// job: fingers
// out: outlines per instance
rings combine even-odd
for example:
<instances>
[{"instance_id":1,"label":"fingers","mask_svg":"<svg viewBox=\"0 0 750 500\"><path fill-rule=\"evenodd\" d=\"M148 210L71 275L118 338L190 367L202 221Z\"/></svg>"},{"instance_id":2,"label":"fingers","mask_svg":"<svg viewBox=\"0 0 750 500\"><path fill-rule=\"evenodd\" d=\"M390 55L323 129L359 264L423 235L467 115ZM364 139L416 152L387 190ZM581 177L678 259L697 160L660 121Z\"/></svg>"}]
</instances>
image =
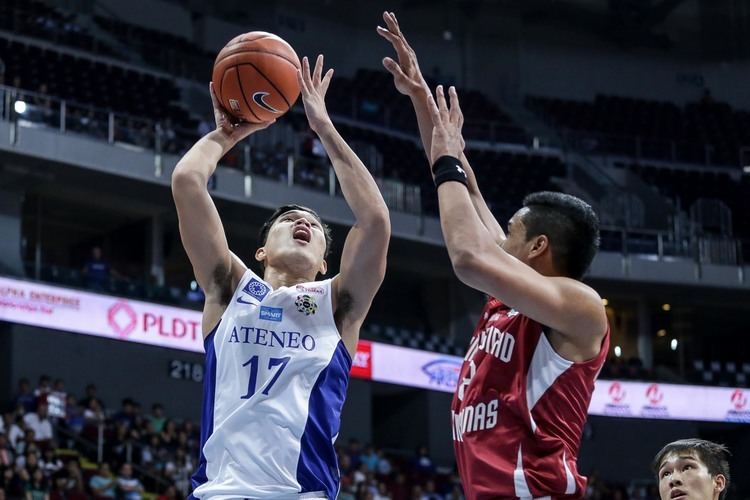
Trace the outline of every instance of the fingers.
<instances>
[{"instance_id":1,"label":"fingers","mask_svg":"<svg viewBox=\"0 0 750 500\"><path fill-rule=\"evenodd\" d=\"M383 18L389 30L389 31L399 36L400 32L399 25L394 13L385 11L383 14Z\"/></svg>"},{"instance_id":2,"label":"fingers","mask_svg":"<svg viewBox=\"0 0 750 500\"><path fill-rule=\"evenodd\" d=\"M323 67L323 55L319 54L317 57L315 66L312 78L312 82L315 87L320 86Z\"/></svg>"},{"instance_id":3,"label":"fingers","mask_svg":"<svg viewBox=\"0 0 750 500\"><path fill-rule=\"evenodd\" d=\"M399 64L389 57L387 57L382 60L384 68L387 70L396 78L406 78L406 76Z\"/></svg>"},{"instance_id":4,"label":"fingers","mask_svg":"<svg viewBox=\"0 0 750 500\"><path fill-rule=\"evenodd\" d=\"M433 126L436 128L442 128L442 118L439 110L434 98L430 92L427 96L427 104L432 120Z\"/></svg>"},{"instance_id":5,"label":"fingers","mask_svg":"<svg viewBox=\"0 0 750 500\"><path fill-rule=\"evenodd\" d=\"M436 92L437 99L437 104L441 118L442 123L448 123L450 120L450 115L445 97L444 90L442 85L438 85Z\"/></svg>"},{"instance_id":6,"label":"fingers","mask_svg":"<svg viewBox=\"0 0 750 500\"><path fill-rule=\"evenodd\" d=\"M322 80L320 88L321 97L325 97L332 78L334 73L334 68L330 68L326 73Z\"/></svg>"},{"instance_id":7,"label":"fingers","mask_svg":"<svg viewBox=\"0 0 750 500\"><path fill-rule=\"evenodd\" d=\"M214 90L213 82L210 82L209 87L209 91L212 102L216 127L223 129L226 133L231 133L232 129L232 124L230 121L229 116L219 102Z\"/></svg>"},{"instance_id":8,"label":"fingers","mask_svg":"<svg viewBox=\"0 0 750 500\"><path fill-rule=\"evenodd\" d=\"M309 61L307 57L308 56L304 56L302 62L302 74L303 80L307 85L307 83L311 83L311 78Z\"/></svg>"},{"instance_id":9,"label":"fingers","mask_svg":"<svg viewBox=\"0 0 750 500\"><path fill-rule=\"evenodd\" d=\"M301 70L298 69L296 73L298 84L303 97L304 98L309 94L309 90L307 88L306 83L304 80Z\"/></svg>"},{"instance_id":10,"label":"fingers","mask_svg":"<svg viewBox=\"0 0 750 500\"><path fill-rule=\"evenodd\" d=\"M453 86L449 87L450 104L450 109L449 113L451 122L461 128L463 124L463 115L462 111L460 107L459 101L455 87Z\"/></svg>"}]
</instances>

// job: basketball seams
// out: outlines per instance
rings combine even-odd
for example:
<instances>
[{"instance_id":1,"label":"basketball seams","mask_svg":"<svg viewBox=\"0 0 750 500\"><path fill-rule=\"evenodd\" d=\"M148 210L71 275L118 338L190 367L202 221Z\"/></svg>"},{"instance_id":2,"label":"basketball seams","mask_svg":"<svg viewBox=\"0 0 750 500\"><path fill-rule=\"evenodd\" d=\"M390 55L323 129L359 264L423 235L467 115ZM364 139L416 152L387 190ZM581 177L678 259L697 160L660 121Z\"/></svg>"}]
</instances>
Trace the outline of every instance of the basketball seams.
<instances>
[{"instance_id":1,"label":"basketball seams","mask_svg":"<svg viewBox=\"0 0 750 500\"><path fill-rule=\"evenodd\" d=\"M287 109L291 108L291 105L289 101L286 97L279 89L272 80L271 80L252 63L247 62L243 63L233 66L235 67L246 66L250 66L271 85L276 92L280 95L287 105ZM237 71L237 72L239 76L239 71Z\"/></svg>"},{"instance_id":2,"label":"basketball seams","mask_svg":"<svg viewBox=\"0 0 750 500\"><path fill-rule=\"evenodd\" d=\"M276 52L266 50L258 49L246 49L239 51L226 55L219 60L214 63L218 64L222 61L230 56L239 54L240 53L258 53L269 54L278 57L283 60L289 63L297 69L302 69L295 62L284 56Z\"/></svg>"},{"instance_id":3,"label":"basketball seams","mask_svg":"<svg viewBox=\"0 0 750 500\"><path fill-rule=\"evenodd\" d=\"M245 95L240 76L239 71L235 65L234 67L238 82L239 88L244 100L246 105L248 109L259 122L263 124L264 120L261 120L258 116L253 110ZM225 70L224 75L228 72Z\"/></svg>"},{"instance_id":4,"label":"basketball seams","mask_svg":"<svg viewBox=\"0 0 750 500\"><path fill-rule=\"evenodd\" d=\"M250 42L258 40L265 38L275 38L270 34L263 34L254 38L248 39L241 39L233 43L227 44L224 48L228 47L232 47L238 44L246 42Z\"/></svg>"}]
</instances>

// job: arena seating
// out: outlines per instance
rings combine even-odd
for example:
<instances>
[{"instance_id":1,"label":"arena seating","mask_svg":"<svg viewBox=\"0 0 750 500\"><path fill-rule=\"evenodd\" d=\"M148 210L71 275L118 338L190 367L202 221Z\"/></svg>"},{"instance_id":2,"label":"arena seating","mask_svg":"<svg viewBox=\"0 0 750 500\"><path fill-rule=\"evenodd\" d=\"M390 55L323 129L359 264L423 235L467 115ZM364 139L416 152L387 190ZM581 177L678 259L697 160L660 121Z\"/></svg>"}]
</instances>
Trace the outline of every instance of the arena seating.
<instances>
[{"instance_id":1,"label":"arena seating","mask_svg":"<svg viewBox=\"0 0 750 500\"><path fill-rule=\"evenodd\" d=\"M94 383L79 393L66 390L64 381L43 376L34 391L26 380L19 381L19 388L10 406L0 408L0 457L7 458L7 463L0 461L0 498L24 498L27 493L49 496L49 500L105 498L92 490L92 478L99 475L96 451L100 424L103 432L103 463L108 465L116 498L124 493L119 486L123 464L130 464L138 481L144 489L140 497L150 500L169 500L186 497L190 491L190 475L194 472L199 451L199 423L174 418L164 411L164 405L155 403L145 410L137 400L125 398L118 409L112 402L101 401ZM460 479L452 468L437 465L424 445L416 450L383 448L351 437L346 443L341 442L336 446L341 476L341 489L338 498L344 500L372 499L377 500L463 500ZM586 498L656 499L652 487L609 484L592 474ZM38 404L52 401L56 395L64 401L64 416L42 416ZM37 440L33 432L27 430L38 421L50 423L53 433L52 439ZM38 480L32 479L39 469Z\"/></svg>"},{"instance_id":2,"label":"arena seating","mask_svg":"<svg viewBox=\"0 0 750 500\"><path fill-rule=\"evenodd\" d=\"M708 94L701 100L681 107L669 102L601 95L597 95L593 101L578 101L532 96L526 98L527 106L560 128L568 131L567 137L594 152L690 163L720 165L737 167L740 162L740 147L750 145L750 112L733 110L728 104L715 101Z\"/></svg>"},{"instance_id":3,"label":"arena seating","mask_svg":"<svg viewBox=\"0 0 750 500\"><path fill-rule=\"evenodd\" d=\"M75 21L75 15L60 8L54 8L38 0L4 0L0 5L0 30L8 31L83 50L104 55L117 55L114 51L105 44L100 42Z\"/></svg>"},{"instance_id":4,"label":"arena seating","mask_svg":"<svg viewBox=\"0 0 750 500\"><path fill-rule=\"evenodd\" d=\"M703 169L690 170L667 168L660 166L645 164L616 162L615 166L619 168L625 168L637 174L648 184L658 189L661 194L673 201L674 205L688 212L695 202L700 199L722 200L732 212L732 226L734 235L746 238L750 235L750 220L742 215L750 212L750 179L746 176L739 179L734 178L725 172ZM706 227L705 229L714 234L720 234L722 229L718 227Z\"/></svg>"},{"instance_id":5,"label":"arena seating","mask_svg":"<svg viewBox=\"0 0 750 500\"><path fill-rule=\"evenodd\" d=\"M116 478L123 464L131 464L136 472L135 476L145 488L142 498L185 498L190 491L190 476L196 468L200 440L198 424L188 420L180 421L170 417L159 403L152 404L150 411L143 409L138 401L128 398L123 400L120 408L108 407L97 395L96 387L90 383L83 395L65 391L64 381L57 379L52 386L49 377L43 375L36 390L31 391L28 381L22 380L11 406L2 408L3 421L0 427L0 450L8 460L8 464L0 462L0 492L11 498L23 497L28 489L51 493L51 498L96 498L90 484L97 471L96 455L99 426L103 425L103 458ZM367 491L397 500L407 500L420 491L458 500L462 498L458 476L450 469L436 466L425 447L418 450L383 450L369 444L363 446L358 439L350 439L347 444L337 445L342 482L340 499L364 498ZM50 423L53 430L52 438L40 439L26 431L38 421ZM62 399L64 416L40 413L40 404L48 406L55 396ZM44 472L39 483L27 489L37 468ZM56 491L58 477L66 480L60 490Z\"/></svg>"},{"instance_id":6,"label":"arena seating","mask_svg":"<svg viewBox=\"0 0 750 500\"><path fill-rule=\"evenodd\" d=\"M701 384L726 387L748 387L748 382L750 379L750 363L746 362L707 360L697 359L692 361L692 366L689 375L690 381L697 384Z\"/></svg>"}]
</instances>

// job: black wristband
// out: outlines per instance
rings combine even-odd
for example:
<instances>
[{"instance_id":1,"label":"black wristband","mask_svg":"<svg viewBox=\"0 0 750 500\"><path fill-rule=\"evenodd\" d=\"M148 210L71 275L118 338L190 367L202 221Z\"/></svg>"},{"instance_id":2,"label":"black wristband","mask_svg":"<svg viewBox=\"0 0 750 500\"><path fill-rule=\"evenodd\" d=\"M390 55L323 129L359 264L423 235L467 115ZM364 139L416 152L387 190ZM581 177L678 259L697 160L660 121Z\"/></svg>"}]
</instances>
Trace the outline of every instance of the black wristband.
<instances>
[{"instance_id":1,"label":"black wristband","mask_svg":"<svg viewBox=\"0 0 750 500\"><path fill-rule=\"evenodd\" d=\"M436 188L445 182L453 181L462 183L468 187L467 175L462 166L460 160L454 157L446 155L441 157L436 160L432 167L434 181Z\"/></svg>"}]
</instances>

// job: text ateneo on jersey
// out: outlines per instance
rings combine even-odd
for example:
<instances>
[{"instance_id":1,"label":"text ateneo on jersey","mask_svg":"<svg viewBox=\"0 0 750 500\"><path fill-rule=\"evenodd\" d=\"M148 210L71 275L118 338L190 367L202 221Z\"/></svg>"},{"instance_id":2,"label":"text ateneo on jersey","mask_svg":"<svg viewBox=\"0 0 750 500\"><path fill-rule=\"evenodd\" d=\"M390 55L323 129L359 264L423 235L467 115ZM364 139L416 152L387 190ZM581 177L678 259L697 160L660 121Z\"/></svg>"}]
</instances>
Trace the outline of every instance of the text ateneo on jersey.
<instances>
[{"instance_id":1,"label":"text ateneo on jersey","mask_svg":"<svg viewBox=\"0 0 750 500\"><path fill-rule=\"evenodd\" d=\"M315 338L311 335L293 331L277 331L261 328L242 326L234 326L228 341L228 343L237 343L259 345L273 348L278 347L294 349L303 349L307 351L313 351L316 346Z\"/></svg>"},{"instance_id":2,"label":"text ateneo on jersey","mask_svg":"<svg viewBox=\"0 0 750 500\"><path fill-rule=\"evenodd\" d=\"M480 333L473 338L464 360L468 363L468 373L459 383L457 390L457 398L462 402L476 372L475 356L480 352L484 352L502 363L508 363L512 358L516 341L510 332L499 330L495 325L487 325ZM488 401L482 401L469 405L463 406L459 412L452 411L453 439L457 441L463 441L464 434L491 429L497 425L498 421L499 400L495 398Z\"/></svg>"}]
</instances>

